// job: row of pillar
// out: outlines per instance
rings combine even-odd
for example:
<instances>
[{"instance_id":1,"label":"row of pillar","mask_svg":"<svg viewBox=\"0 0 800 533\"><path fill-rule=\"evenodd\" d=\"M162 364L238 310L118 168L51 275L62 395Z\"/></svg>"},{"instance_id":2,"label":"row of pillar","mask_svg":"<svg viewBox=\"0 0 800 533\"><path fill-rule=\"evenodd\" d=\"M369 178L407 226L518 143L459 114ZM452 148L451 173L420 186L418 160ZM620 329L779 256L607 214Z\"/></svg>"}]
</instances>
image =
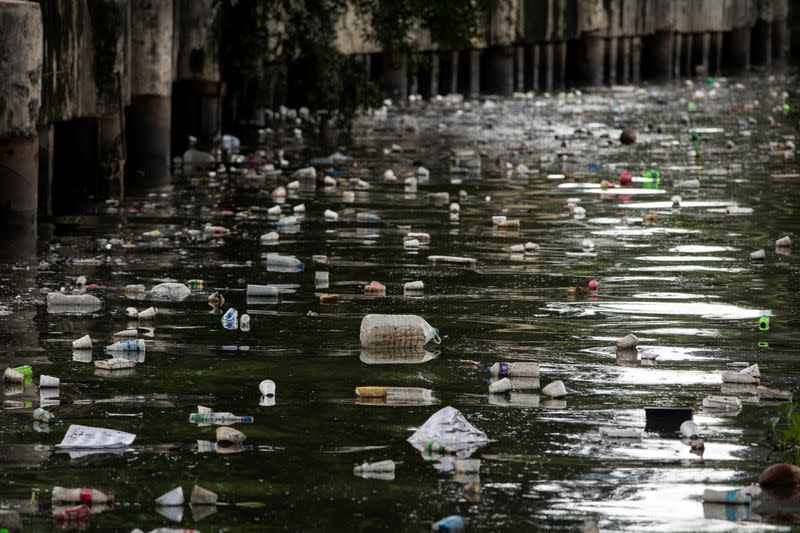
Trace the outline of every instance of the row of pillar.
<instances>
[{"instance_id":1,"label":"row of pillar","mask_svg":"<svg viewBox=\"0 0 800 533\"><path fill-rule=\"evenodd\" d=\"M383 55L383 84L388 96L402 101L411 90L427 96L459 92L473 97L486 92L509 96L515 91L550 91L566 88L567 82L590 85L639 83L643 78L662 81L705 74L719 74L724 70L733 73L747 72L751 65L766 65L784 59L786 43L786 20L768 22L759 20L754 27L735 28L727 32L681 33L672 31L659 31L647 36L606 37L598 34L589 34L578 40L547 42L455 52L430 52L418 72L408 76L405 62Z\"/></svg>"},{"instance_id":2,"label":"row of pillar","mask_svg":"<svg viewBox=\"0 0 800 533\"><path fill-rule=\"evenodd\" d=\"M40 3L0 0L0 97L0 226L11 225L35 229L37 214L50 215L52 197L62 198L62 191L125 172L128 186L161 187L170 183L173 123L178 124L179 154L187 133L209 138L219 132L220 101L225 89L219 78L218 58L210 37L214 16L214 0L131 0L124 2L109 0L106 7L125 14L113 20L130 20L130 40L126 41L114 28L94 27L95 38L120 39L121 45L96 42L92 54L106 53L116 48L116 57L109 63L87 60L88 67L80 72L82 87L96 87L94 115L44 121L40 119L45 39L68 29L46 27L55 20L53 16L44 17ZM56 18L59 24L71 24L69 20ZM98 72L100 64L109 72ZM92 84L82 80L91 75Z\"/></svg>"}]
</instances>

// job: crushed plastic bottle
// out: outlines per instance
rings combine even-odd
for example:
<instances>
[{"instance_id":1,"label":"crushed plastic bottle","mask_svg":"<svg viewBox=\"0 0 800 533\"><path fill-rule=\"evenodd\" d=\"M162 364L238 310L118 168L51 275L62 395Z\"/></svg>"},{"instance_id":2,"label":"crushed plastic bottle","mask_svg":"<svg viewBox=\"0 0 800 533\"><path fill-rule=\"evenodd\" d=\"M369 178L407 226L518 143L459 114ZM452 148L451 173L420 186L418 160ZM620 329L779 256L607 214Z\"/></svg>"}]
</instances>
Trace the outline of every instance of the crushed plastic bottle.
<instances>
[{"instance_id":1,"label":"crushed plastic bottle","mask_svg":"<svg viewBox=\"0 0 800 533\"><path fill-rule=\"evenodd\" d=\"M146 351L146 345L144 340L140 339L121 340L103 348L105 352L121 352L142 351Z\"/></svg>"},{"instance_id":2,"label":"crushed plastic bottle","mask_svg":"<svg viewBox=\"0 0 800 533\"><path fill-rule=\"evenodd\" d=\"M238 329L238 311L234 308L230 308L221 316L221 323L224 328L228 330L234 330Z\"/></svg>"}]
</instances>

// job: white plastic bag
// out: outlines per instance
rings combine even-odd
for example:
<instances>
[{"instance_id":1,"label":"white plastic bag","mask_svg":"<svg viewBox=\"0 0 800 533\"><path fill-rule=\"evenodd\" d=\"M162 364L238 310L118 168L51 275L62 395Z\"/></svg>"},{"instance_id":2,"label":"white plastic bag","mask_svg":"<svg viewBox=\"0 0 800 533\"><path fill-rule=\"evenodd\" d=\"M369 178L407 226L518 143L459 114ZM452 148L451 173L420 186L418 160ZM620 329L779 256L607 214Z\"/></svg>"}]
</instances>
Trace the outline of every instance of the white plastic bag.
<instances>
[{"instance_id":1,"label":"white plastic bag","mask_svg":"<svg viewBox=\"0 0 800 533\"><path fill-rule=\"evenodd\" d=\"M56 448L69 449L84 449L115 448L130 446L136 438L135 434L105 428L101 428L72 424L67 431L61 443L56 445Z\"/></svg>"},{"instance_id":2,"label":"white plastic bag","mask_svg":"<svg viewBox=\"0 0 800 533\"><path fill-rule=\"evenodd\" d=\"M446 406L434 414L407 439L414 447L423 452L429 451L436 452L456 453L463 450L474 450L488 443L488 439L483 431L478 429L468 422L462 413L451 406Z\"/></svg>"}]
</instances>

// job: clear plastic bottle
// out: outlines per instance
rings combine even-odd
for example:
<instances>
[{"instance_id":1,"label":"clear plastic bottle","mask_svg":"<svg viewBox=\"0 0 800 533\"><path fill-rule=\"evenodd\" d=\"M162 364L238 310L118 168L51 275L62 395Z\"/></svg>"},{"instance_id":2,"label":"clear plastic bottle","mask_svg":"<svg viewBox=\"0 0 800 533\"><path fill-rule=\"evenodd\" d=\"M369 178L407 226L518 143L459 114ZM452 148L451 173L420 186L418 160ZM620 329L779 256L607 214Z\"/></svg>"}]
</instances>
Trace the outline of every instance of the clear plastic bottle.
<instances>
[{"instance_id":1,"label":"clear plastic bottle","mask_svg":"<svg viewBox=\"0 0 800 533\"><path fill-rule=\"evenodd\" d=\"M228 412L218 412L202 413L198 412L196 413L191 413L189 419L189 423L204 424L227 425L237 423L244 423L249 424L253 423L253 416L238 416Z\"/></svg>"},{"instance_id":2,"label":"clear plastic bottle","mask_svg":"<svg viewBox=\"0 0 800 533\"><path fill-rule=\"evenodd\" d=\"M396 315L368 314L362 320L360 330L360 340L363 347L420 347L432 340L437 344L441 342L438 329L434 328L421 317L414 315Z\"/></svg>"},{"instance_id":3,"label":"clear plastic bottle","mask_svg":"<svg viewBox=\"0 0 800 533\"><path fill-rule=\"evenodd\" d=\"M234 308L230 308L222 315L221 320L222 325L225 329L232 330L238 329L238 311Z\"/></svg>"},{"instance_id":4,"label":"clear plastic bottle","mask_svg":"<svg viewBox=\"0 0 800 533\"><path fill-rule=\"evenodd\" d=\"M141 339L131 340L121 340L114 343L104 348L104 352L121 351L145 351L146 349L145 341Z\"/></svg>"},{"instance_id":5,"label":"clear plastic bottle","mask_svg":"<svg viewBox=\"0 0 800 533\"><path fill-rule=\"evenodd\" d=\"M304 270L304 264L300 260L293 256L284 256L276 254L267 255L267 267L287 268L296 269L300 271Z\"/></svg>"},{"instance_id":6,"label":"clear plastic bottle","mask_svg":"<svg viewBox=\"0 0 800 533\"><path fill-rule=\"evenodd\" d=\"M538 363L530 363L526 362L516 363L498 362L487 368L487 370L491 375L501 377L540 377L540 372Z\"/></svg>"}]
</instances>

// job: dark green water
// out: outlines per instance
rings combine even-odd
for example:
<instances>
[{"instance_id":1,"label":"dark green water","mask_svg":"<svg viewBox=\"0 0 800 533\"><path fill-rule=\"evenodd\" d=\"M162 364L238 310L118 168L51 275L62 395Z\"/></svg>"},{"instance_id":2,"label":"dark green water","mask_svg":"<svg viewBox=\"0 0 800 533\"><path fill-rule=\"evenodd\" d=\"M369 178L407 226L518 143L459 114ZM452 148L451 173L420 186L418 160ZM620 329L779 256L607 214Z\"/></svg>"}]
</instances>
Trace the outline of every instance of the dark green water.
<instances>
[{"instance_id":1,"label":"dark green water","mask_svg":"<svg viewBox=\"0 0 800 533\"><path fill-rule=\"evenodd\" d=\"M49 408L60 421L43 432L34 430L31 413L40 399L34 386L15 396L6 391L0 418L0 506L20 506L27 531L52 530L50 491L54 485L93 487L116 495L115 509L90 516L88 530L108 531L167 526L213 531L424 531L443 515L462 514L470 531L580 530L588 519L604 530L716 531L772 528L755 512L746 524L724 520L731 515L700 503L703 489L750 485L771 461L763 437L777 404L754 403L745 393L739 414L703 413L700 400L722 388L719 374L731 360L759 363L765 386L798 391L800 310L800 183L772 180L769 174L797 172L797 162L768 145L794 135L798 114L772 110L787 89L791 105L798 102L796 77L770 81L765 77L726 81L711 94L705 84L648 87L641 91L596 91L577 96L496 101L493 106L424 103L408 111L419 123L419 133L404 131L392 110L386 120L362 120L345 152L360 164L344 170L373 184L343 204L342 189L290 191L283 214L301 202L308 208L298 233L282 235L277 246L261 246L257 238L276 226L266 213L276 181L229 176L179 181L171 195L129 196L117 213L100 202L75 215L56 218L40 226L36 259L5 264L0 272L0 295L12 314L0 317L0 368L25 364L62 380L58 405ZM366 313L414 313L442 331L439 357L421 364L367 364L360 359L359 324ZM472 456L481 459L479 479L458 477L405 442L412 430L446 404L456 407L491 440ZM70 342L88 332L95 341L94 359L115 331L136 325L124 316L129 306L158 306L159 315L145 334L146 358L129 377L96 376L93 364L73 361ZM485 371L459 363L465 358L487 365L500 360L540 362L543 384L562 379L569 392L566 402L527 407L488 397ZM601 439L600 426L645 427L644 406L692 406L707 446L700 456L676 438L650 433L635 442ZM214 441L214 428L191 425L187 418L199 404L256 418L252 425L238 425L251 449L237 454L199 453L197 440ZM138 435L126 452L72 458L53 449L71 423L121 429ZM132 302L119 291L123 285L200 278L224 294L227 304L212 310L205 290L181 302ZM222 502L261 502L259 509L219 505L208 517L186 505L180 523L157 514L153 499L180 484L188 493L195 482L218 493ZM48 314L42 289L56 290L85 274L105 303L101 311L86 315ZM353 389L360 384L431 388L437 403L414 407L357 403ZM597 186L625 169L638 176L652 167L662 171L661 194L601 194ZM299 289L274 303L247 303L245 283L299 283ZM331 151L293 140L269 141L266 148L282 145L291 164L282 176ZM420 160L432 173L415 194L403 193L403 181L383 183L383 171L408 172ZM482 172L449 173L448 153L451 148L470 148L482 151ZM659 354L654 363L616 361L614 340L635 332L642 353ZM353 465L387 458L399 462L393 481L356 478ZM264 258L269 251L297 256L307 264L303 273L267 272ZM252 315L250 332L223 330L219 315L230 306ZM478 259L473 270L429 264L427 255L461 255ZM229 227L231 236L209 240L190 238L183 229L201 229L207 222ZM413 251L403 249L401 224L431 235L431 243ZM447 191L454 202L464 189L459 220L451 220L447 204L436 205L431 193ZM259 381L269 378L278 385L275 406L259 407ZM623 121L637 126L640 142L629 148L616 142ZM568 298L567 287L584 286L595 277L601 288L587 298ZM504 248L531 240L542 247L538 255L512 255ZM521 219L520 231L493 229L492 214ZM688 153L692 128L723 128L701 134L701 158ZM363 296L362 286L374 279L388 285L387 297ZM425 296L404 297L402 282L424 280ZM102 249L98 238L120 238L142 247ZM644 225L619 226L620 217L640 218L655 212L658 219ZM787 234L796 242L788 253L777 254L772 242ZM314 289L315 270L330 272L330 289ZM579 198L586 218L570 216L567 198ZM688 99L698 103L689 127L681 121ZM319 292L341 293L339 304L319 304ZM731 204L754 209L751 215L733 216L724 212ZM358 223L356 212L378 213L381 223ZM252 212L248 218L214 216L223 209ZM675 183L698 178L701 188L676 190ZM771 315L771 330L757 332L758 316ZM583 239L595 241L595 255L580 255ZM765 262L751 263L750 251L765 248ZM324 209L339 211L339 222L323 221ZM313 265L312 254L327 254L328 266ZM757 99L761 106L752 111L730 112ZM575 182L546 177L574 171ZM160 240L140 236L156 228L166 236ZM682 208L671 209L673 193L682 196ZM529 166L526 176L505 167ZM384 152L395 142L403 152ZM771 127L769 114L783 124Z\"/></svg>"}]
</instances>

